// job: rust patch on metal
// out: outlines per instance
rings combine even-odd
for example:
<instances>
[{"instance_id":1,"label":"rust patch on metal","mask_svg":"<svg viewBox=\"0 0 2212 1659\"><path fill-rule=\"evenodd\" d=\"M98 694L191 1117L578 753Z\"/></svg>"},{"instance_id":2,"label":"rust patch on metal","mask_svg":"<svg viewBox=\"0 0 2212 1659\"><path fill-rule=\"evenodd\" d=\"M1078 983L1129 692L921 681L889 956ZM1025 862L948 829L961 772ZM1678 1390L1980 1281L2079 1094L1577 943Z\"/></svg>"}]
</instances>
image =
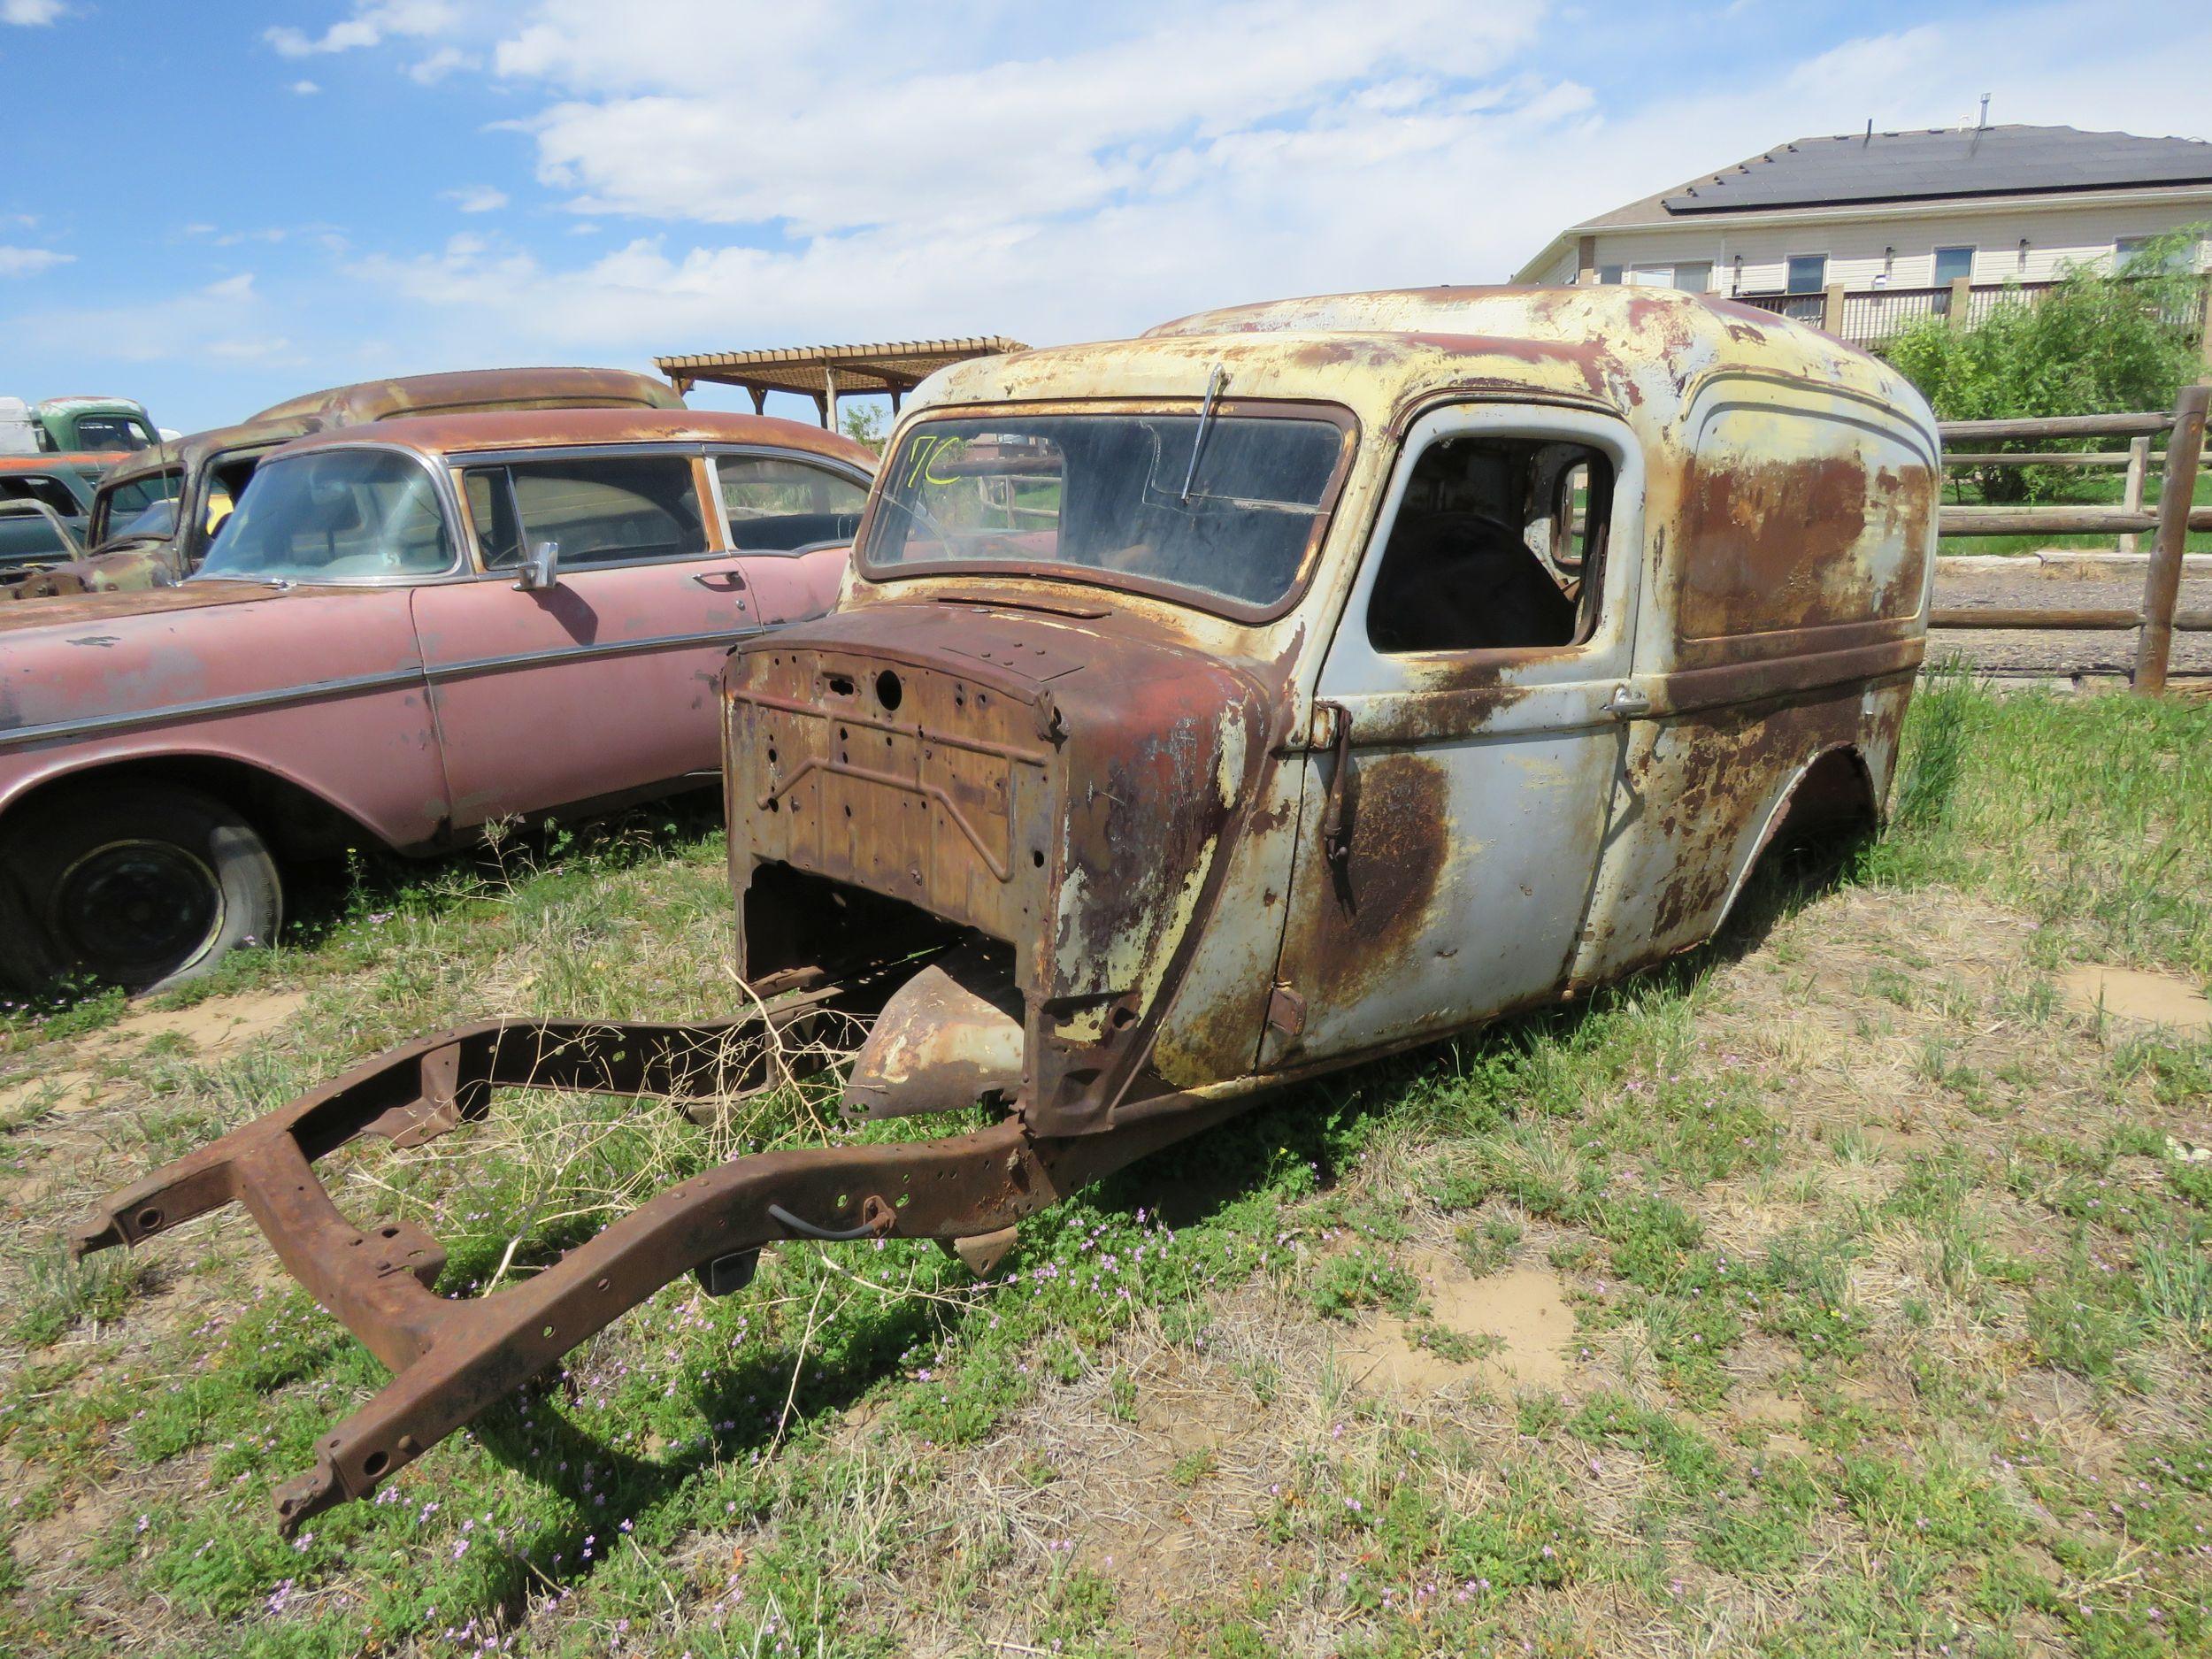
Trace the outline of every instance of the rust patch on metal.
<instances>
[{"instance_id":1,"label":"rust patch on metal","mask_svg":"<svg viewBox=\"0 0 2212 1659\"><path fill-rule=\"evenodd\" d=\"M1321 937L1310 958L1323 964L1320 991L1331 1002L1348 1001L1372 975L1404 972L1449 858L1448 780L1441 766L1417 753L1395 753L1353 763L1347 794L1349 834L1344 855L1331 870L1336 902L1319 910Z\"/></svg>"}]
</instances>

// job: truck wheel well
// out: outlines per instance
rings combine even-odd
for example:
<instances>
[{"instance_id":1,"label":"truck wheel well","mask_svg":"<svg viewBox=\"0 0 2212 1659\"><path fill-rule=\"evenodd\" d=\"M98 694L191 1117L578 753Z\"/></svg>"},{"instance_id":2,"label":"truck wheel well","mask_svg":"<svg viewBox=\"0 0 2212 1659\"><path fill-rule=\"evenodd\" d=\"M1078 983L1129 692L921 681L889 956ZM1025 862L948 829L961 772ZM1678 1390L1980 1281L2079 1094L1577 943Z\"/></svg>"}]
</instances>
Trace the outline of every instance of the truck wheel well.
<instances>
[{"instance_id":1,"label":"truck wheel well","mask_svg":"<svg viewBox=\"0 0 2212 1659\"><path fill-rule=\"evenodd\" d=\"M1856 748L1840 747L1821 752L1799 777L1772 817L1761 841L1739 874L1713 933L1715 938L1744 922L1747 913L1767 914L1770 906L1787 903L1778 896L1785 888L1823 885L1839 870L1842 856L1857 839L1878 828L1881 816L1869 767ZM1745 900L1756 886L1765 896L1747 906Z\"/></svg>"},{"instance_id":2,"label":"truck wheel well","mask_svg":"<svg viewBox=\"0 0 2212 1659\"><path fill-rule=\"evenodd\" d=\"M1844 747L1829 749L1817 756L1795 784L1761 849L1761 856L1773 850L1870 832L1879 826L1880 814L1869 768L1856 748Z\"/></svg>"},{"instance_id":3,"label":"truck wheel well","mask_svg":"<svg viewBox=\"0 0 2212 1659\"><path fill-rule=\"evenodd\" d=\"M382 840L347 813L300 786L247 763L216 757L175 756L124 759L73 771L43 782L9 804L8 815L31 803L83 787L107 787L138 782L160 783L191 788L223 803L243 816L281 859L300 859L331 856L353 844L380 845Z\"/></svg>"}]
</instances>

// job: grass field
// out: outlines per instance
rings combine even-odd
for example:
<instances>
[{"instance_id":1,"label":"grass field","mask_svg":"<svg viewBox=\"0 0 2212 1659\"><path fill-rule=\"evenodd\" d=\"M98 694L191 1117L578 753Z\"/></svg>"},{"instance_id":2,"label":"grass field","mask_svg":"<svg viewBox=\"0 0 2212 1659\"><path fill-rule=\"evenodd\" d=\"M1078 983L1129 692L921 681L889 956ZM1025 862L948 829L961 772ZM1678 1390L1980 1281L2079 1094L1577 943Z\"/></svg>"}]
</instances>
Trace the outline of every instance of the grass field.
<instances>
[{"instance_id":1,"label":"grass field","mask_svg":"<svg viewBox=\"0 0 2212 1659\"><path fill-rule=\"evenodd\" d=\"M712 826L686 817L420 873L368 868L324 895L296 946L246 956L191 1003L144 1010L101 1000L0 1024L0 1652L30 1654L1031 1655L2164 1654L2212 1647L2212 1042L2068 1002L2062 976L2083 963L2150 968L2201 990L2212 968L2212 714L2121 697L2000 699L1947 680L1916 702L1895 825L1832 886L1767 888L1721 944L1578 1007L1299 1091L1032 1222L995 1282L980 1286L933 1248L833 1246L770 1252L751 1290L712 1302L681 1281L575 1354L553 1386L525 1394L289 1545L269 1525L265 1494L383 1373L282 1275L235 1210L72 1271L43 1240L88 1197L422 1027L495 1011L680 1018L726 1010L726 891ZM417 1153L349 1156L333 1187L355 1216L411 1215L449 1241L454 1292L525 1271L652 1189L737 1148L819 1138L800 1102L709 1132L658 1110L561 1098Z\"/></svg>"}]
</instances>

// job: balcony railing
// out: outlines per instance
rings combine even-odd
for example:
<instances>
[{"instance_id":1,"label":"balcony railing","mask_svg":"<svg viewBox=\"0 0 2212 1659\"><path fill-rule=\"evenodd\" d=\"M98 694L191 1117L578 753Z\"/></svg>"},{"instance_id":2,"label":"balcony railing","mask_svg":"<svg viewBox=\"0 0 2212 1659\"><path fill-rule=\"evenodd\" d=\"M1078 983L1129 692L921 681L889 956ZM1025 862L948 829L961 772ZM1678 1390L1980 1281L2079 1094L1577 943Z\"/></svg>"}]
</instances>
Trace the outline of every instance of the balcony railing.
<instances>
[{"instance_id":1,"label":"balcony railing","mask_svg":"<svg viewBox=\"0 0 2212 1659\"><path fill-rule=\"evenodd\" d=\"M2002 305L2035 303L2058 285L2051 281L1972 284L1962 280L1945 286L1850 291L1839 284L1809 293L1745 294L1733 296L1740 303L1821 328L1851 343L1870 348L1879 344L1909 324L1928 317L1944 318L1962 327L1983 322ZM2212 329L2208 329L2208 290L2212 290L2212 273L2193 286L2178 304L2167 307L2165 322L2206 344L2208 363L2212 363Z\"/></svg>"}]
</instances>

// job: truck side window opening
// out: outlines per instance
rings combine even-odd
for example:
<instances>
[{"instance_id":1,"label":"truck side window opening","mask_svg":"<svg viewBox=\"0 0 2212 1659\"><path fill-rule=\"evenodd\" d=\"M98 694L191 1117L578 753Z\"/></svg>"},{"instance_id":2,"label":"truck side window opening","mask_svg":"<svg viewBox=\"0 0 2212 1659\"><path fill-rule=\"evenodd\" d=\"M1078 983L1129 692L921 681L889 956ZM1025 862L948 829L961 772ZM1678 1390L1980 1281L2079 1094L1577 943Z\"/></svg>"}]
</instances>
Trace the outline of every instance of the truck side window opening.
<instances>
[{"instance_id":1,"label":"truck side window opening","mask_svg":"<svg viewBox=\"0 0 2212 1659\"><path fill-rule=\"evenodd\" d=\"M51 477L25 474L0 478L0 500L27 499L41 503L65 518L80 515L83 510L65 485Z\"/></svg>"},{"instance_id":2,"label":"truck side window opening","mask_svg":"<svg viewBox=\"0 0 2212 1659\"><path fill-rule=\"evenodd\" d=\"M1595 581L1610 513L1613 471L1606 455L1586 445L1521 439L1452 438L1435 442L1417 459L1388 537L1368 603L1368 632L1374 649L1393 654L1563 647L1587 637L1595 618Z\"/></svg>"}]
</instances>

